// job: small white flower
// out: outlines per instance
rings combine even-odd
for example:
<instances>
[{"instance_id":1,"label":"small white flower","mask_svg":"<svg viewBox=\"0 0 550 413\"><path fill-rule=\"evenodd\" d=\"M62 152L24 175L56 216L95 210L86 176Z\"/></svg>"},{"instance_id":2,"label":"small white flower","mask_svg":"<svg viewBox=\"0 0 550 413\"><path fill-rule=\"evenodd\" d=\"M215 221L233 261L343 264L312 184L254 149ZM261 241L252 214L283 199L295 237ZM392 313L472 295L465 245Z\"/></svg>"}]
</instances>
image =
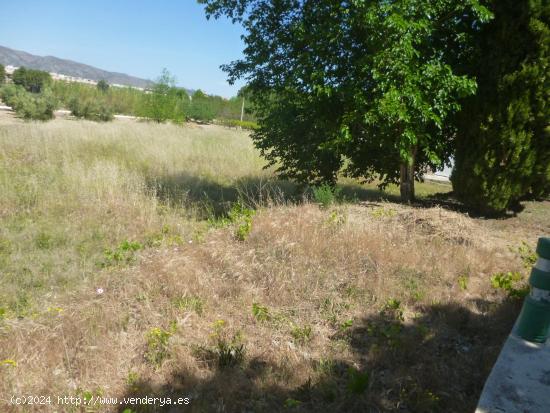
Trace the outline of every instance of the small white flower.
<instances>
[{"instance_id":1,"label":"small white flower","mask_svg":"<svg viewBox=\"0 0 550 413\"><path fill-rule=\"evenodd\" d=\"M104 293L104 289L102 288L97 288L96 291L97 294L99 295Z\"/></svg>"},{"instance_id":2,"label":"small white flower","mask_svg":"<svg viewBox=\"0 0 550 413\"><path fill-rule=\"evenodd\" d=\"M194 241L190 240L188 242L189 244L193 244L191 243Z\"/></svg>"}]
</instances>

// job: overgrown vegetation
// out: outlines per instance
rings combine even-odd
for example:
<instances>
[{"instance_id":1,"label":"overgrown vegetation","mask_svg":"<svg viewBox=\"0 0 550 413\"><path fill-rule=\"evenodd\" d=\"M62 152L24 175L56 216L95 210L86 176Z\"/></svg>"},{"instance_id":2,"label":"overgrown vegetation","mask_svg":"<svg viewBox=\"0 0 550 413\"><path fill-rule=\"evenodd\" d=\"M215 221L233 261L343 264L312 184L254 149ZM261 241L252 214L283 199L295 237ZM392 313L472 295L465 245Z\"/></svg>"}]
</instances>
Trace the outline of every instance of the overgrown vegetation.
<instances>
[{"instance_id":1,"label":"overgrown vegetation","mask_svg":"<svg viewBox=\"0 0 550 413\"><path fill-rule=\"evenodd\" d=\"M112 109L104 102L97 100L84 100L74 97L68 102L67 107L71 112L71 114L77 118L81 118L94 121L100 121L104 122L113 120L114 118Z\"/></svg>"},{"instance_id":2,"label":"overgrown vegetation","mask_svg":"<svg viewBox=\"0 0 550 413\"><path fill-rule=\"evenodd\" d=\"M22 87L27 91L33 93L41 93L47 86L48 88L52 81L51 75L47 72L39 70L29 69L24 67L20 67L14 71L12 75L12 79L13 83Z\"/></svg>"},{"instance_id":3,"label":"overgrown vegetation","mask_svg":"<svg viewBox=\"0 0 550 413\"><path fill-rule=\"evenodd\" d=\"M8 105L12 107L18 116L26 120L37 120L46 121L54 118L54 112L57 107L57 102L51 90L46 88L39 93L32 93L28 92L20 86L10 84L0 87L0 98Z\"/></svg>"},{"instance_id":4,"label":"overgrown vegetation","mask_svg":"<svg viewBox=\"0 0 550 413\"><path fill-rule=\"evenodd\" d=\"M16 387L31 394L103 394L110 397L181 394L199 394L188 407L190 411L386 411L394 410L459 412L473 409L485 378L519 310L521 300L510 299L508 285L519 290L523 284L506 276L519 271L525 280L526 265L533 262L533 247L540 230L549 231L549 203L527 203L527 213L505 220L482 220L438 207L417 208L390 202L400 190L393 185L384 192L343 179L336 202L321 208L310 194L304 196L288 183L275 180L244 131L140 122L93 123L59 118L49 123L26 123L2 113L0 133L0 255L0 392L8 393ZM451 187L421 183L417 189L424 197ZM124 406L137 412L144 406Z\"/></svg>"}]
</instances>

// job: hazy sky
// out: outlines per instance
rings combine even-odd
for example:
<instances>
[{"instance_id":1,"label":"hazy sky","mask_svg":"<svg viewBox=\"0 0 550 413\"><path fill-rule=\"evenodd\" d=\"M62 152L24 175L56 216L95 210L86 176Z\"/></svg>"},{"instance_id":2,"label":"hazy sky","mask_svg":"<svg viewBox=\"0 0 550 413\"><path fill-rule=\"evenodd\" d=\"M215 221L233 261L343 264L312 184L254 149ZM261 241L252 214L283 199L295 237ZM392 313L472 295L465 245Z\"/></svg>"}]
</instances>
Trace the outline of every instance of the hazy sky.
<instances>
[{"instance_id":1,"label":"hazy sky","mask_svg":"<svg viewBox=\"0 0 550 413\"><path fill-rule=\"evenodd\" d=\"M226 75L218 66L241 57L243 46L241 38L242 28L225 19L206 21L203 9L195 0L108 0L36 1L17 0L0 2L0 45L39 55L50 55L92 65L105 70L121 72L148 79L156 79L164 66L176 77L178 85L228 97L236 94L242 83L231 86L226 82Z\"/></svg>"}]
</instances>

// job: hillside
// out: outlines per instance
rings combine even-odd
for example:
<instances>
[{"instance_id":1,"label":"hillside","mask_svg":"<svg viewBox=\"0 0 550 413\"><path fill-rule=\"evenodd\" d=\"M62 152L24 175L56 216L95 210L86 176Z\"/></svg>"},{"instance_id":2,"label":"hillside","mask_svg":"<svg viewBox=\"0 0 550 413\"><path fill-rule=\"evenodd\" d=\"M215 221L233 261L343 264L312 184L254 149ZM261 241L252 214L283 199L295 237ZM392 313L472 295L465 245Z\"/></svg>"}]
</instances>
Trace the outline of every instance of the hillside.
<instances>
[{"instance_id":1,"label":"hillside","mask_svg":"<svg viewBox=\"0 0 550 413\"><path fill-rule=\"evenodd\" d=\"M52 56L38 56L29 53L0 46L0 64L16 66L20 66L68 75L97 81L103 79L112 84L119 84L144 88L150 87L153 83L152 81L132 76L122 73L106 71L92 66Z\"/></svg>"}]
</instances>

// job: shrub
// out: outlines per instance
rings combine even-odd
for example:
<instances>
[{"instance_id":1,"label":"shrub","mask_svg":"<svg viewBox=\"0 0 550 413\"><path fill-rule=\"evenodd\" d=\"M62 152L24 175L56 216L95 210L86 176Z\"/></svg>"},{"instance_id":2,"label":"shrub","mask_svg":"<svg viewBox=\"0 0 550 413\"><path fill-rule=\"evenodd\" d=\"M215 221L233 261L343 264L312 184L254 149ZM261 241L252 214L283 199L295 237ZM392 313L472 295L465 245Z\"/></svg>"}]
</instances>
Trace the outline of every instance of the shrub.
<instances>
[{"instance_id":1,"label":"shrub","mask_svg":"<svg viewBox=\"0 0 550 413\"><path fill-rule=\"evenodd\" d=\"M102 121L104 122L114 120L113 112L109 105L102 101L94 99L86 99L82 100L74 96L69 102L68 107L74 117L95 121Z\"/></svg>"},{"instance_id":2,"label":"shrub","mask_svg":"<svg viewBox=\"0 0 550 413\"><path fill-rule=\"evenodd\" d=\"M57 106L57 101L50 89L45 89L42 93L36 94L32 94L25 91L22 87L14 85L7 85L1 88L0 96L4 102L8 105L22 118L26 120L40 120L45 121L54 118L54 112Z\"/></svg>"},{"instance_id":3,"label":"shrub","mask_svg":"<svg viewBox=\"0 0 550 413\"><path fill-rule=\"evenodd\" d=\"M258 129L258 125L256 122L250 121L243 121L232 119L223 119L218 122L222 125L222 126L240 128L248 130L254 130Z\"/></svg>"},{"instance_id":4,"label":"shrub","mask_svg":"<svg viewBox=\"0 0 550 413\"><path fill-rule=\"evenodd\" d=\"M103 79L99 81L96 86L98 90L99 90L102 92L106 92L109 88L109 84Z\"/></svg>"},{"instance_id":5,"label":"shrub","mask_svg":"<svg viewBox=\"0 0 550 413\"><path fill-rule=\"evenodd\" d=\"M241 241L245 241L250 233L252 229L252 218L256 212L253 209L247 208L240 202L236 202L233 206L229 214L229 218L231 222L235 223L237 227L235 231L235 238Z\"/></svg>"},{"instance_id":6,"label":"shrub","mask_svg":"<svg viewBox=\"0 0 550 413\"><path fill-rule=\"evenodd\" d=\"M323 184L313 189L313 197L315 201L325 208L335 203L339 196L341 191L341 189L332 186L328 184Z\"/></svg>"},{"instance_id":7,"label":"shrub","mask_svg":"<svg viewBox=\"0 0 550 413\"><path fill-rule=\"evenodd\" d=\"M24 67L20 67L13 72L12 79L14 84L22 86L26 91L33 93L39 93L43 91L52 81L51 77L49 73L41 70L28 69Z\"/></svg>"},{"instance_id":8,"label":"shrub","mask_svg":"<svg viewBox=\"0 0 550 413\"><path fill-rule=\"evenodd\" d=\"M0 66L0 84L3 84L5 81L6 72L5 74L5 68L1 63Z\"/></svg>"},{"instance_id":9,"label":"shrub","mask_svg":"<svg viewBox=\"0 0 550 413\"><path fill-rule=\"evenodd\" d=\"M0 97L5 104L14 108L20 89L21 88L13 84L8 84L3 86L0 89Z\"/></svg>"}]
</instances>

